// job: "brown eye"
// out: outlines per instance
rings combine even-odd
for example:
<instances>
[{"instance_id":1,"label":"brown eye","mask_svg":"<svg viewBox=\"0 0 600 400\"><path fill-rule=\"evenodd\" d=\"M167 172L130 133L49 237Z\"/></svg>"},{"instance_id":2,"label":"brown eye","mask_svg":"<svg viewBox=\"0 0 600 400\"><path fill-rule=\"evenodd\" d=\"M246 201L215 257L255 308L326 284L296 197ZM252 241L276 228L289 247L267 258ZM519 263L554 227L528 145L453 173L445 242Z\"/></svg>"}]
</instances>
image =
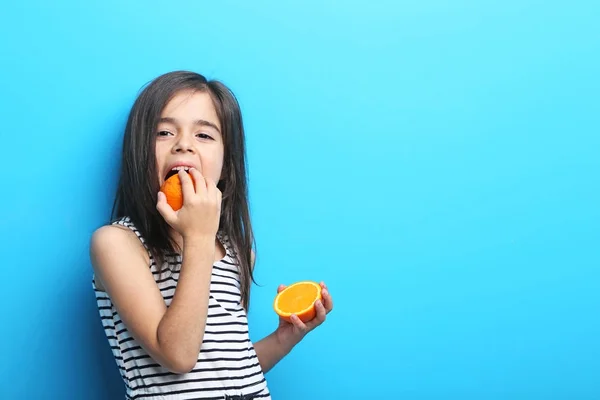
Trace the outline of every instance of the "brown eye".
<instances>
[{"instance_id":1,"label":"brown eye","mask_svg":"<svg viewBox=\"0 0 600 400\"><path fill-rule=\"evenodd\" d=\"M171 135L171 132L165 131L159 131L157 134L157 136L166 136Z\"/></svg>"}]
</instances>

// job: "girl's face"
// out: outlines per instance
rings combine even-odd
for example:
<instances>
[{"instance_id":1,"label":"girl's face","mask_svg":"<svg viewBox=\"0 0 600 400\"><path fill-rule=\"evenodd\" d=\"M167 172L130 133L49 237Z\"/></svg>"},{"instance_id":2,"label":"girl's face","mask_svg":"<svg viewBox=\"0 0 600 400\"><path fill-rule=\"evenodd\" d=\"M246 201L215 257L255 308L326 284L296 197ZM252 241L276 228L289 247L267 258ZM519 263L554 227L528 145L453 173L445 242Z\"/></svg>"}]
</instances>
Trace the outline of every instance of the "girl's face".
<instances>
[{"instance_id":1,"label":"girl's face","mask_svg":"<svg viewBox=\"0 0 600 400\"><path fill-rule=\"evenodd\" d=\"M159 185L161 185L172 170L177 167L194 167L206 178L212 179L216 184L220 179L223 165L224 151L224 144L218 117L210 95L205 92L186 90L178 93L167 103L161 115L156 134L156 157Z\"/></svg>"}]
</instances>

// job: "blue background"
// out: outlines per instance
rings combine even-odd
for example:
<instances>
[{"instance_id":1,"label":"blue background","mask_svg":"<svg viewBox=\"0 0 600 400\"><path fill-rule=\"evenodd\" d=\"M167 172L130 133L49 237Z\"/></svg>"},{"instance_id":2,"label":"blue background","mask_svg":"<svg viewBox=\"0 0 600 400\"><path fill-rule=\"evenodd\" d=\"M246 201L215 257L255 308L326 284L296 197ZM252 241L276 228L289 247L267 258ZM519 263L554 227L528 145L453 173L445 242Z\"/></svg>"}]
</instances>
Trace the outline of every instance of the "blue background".
<instances>
[{"instance_id":1,"label":"blue background","mask_svg":"<svg viewBox=\"0 0 600 400\"><path fill-rule=\"evenodd\" d=\"M158 1L49 2L33 1L5 2L0 11L0 99L3 182L0 188L1 303L3 307L0 343L0 399L122 399L122 385L100 325L92 291L88 247L91 232L107 220L115 187L123 126L131 104L141 87L155 76L174 69L191 69L225 81L240 98L247 130L251 200L258 245L257 278L250 315L254 341L273 331L277 321L271 305L278 284L304 279L326 280L335 299L335 308L324 325L312 333L267 376L274 399L393 398L422 399L600 399L600 233L600 54L599 3L594 1L380 1L358 2L306 1L301 3Z\"/></svg>"}]
</instances>

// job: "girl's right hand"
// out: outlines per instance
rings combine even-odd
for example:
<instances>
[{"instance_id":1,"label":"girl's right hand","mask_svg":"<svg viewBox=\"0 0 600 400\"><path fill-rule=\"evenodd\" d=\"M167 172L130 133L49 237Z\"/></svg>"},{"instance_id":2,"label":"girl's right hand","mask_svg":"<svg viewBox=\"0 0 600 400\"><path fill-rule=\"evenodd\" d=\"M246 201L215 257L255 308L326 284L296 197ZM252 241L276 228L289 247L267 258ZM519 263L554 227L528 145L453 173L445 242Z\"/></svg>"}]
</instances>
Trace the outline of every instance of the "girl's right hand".
<instances>
[{"instance_id":1,"label":"girl's right hand","mask_svg":"<svg viewBox=\"0 0 600 400\"><path fill-rule=\"evenodd\" d=\"M193 176L194 182L183 169L178 172L182 186L183 198L183 207L177 211L173 210L166 200L166 195L162 192L158 193L157 209L169 225L186 239L201 237L214 237L218 230L220 218L222 198L222 193L216 186L215 182L208 178L203 177L197 169L192 168L188 171Z\"/></svg>"}]
</instances>

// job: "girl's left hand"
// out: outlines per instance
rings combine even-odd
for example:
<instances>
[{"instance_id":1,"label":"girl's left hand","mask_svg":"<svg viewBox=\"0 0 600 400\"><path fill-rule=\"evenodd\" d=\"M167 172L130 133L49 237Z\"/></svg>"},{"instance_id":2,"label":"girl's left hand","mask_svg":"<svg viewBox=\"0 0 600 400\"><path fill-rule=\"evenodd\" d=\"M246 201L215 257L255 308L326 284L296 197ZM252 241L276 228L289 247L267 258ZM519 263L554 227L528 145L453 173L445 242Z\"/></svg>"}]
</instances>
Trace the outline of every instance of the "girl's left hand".
<instances>
[{"instance_id":1,"label":"girl's left hand","mask_svg":"<svg viewBox=\"0 0 600 400\"><path fill-rule=\"evenodd\" d=\"M279 325L276 331L277 338L280 344L290 350L303 339L305 335L324 322L328 313L333 309L333 301L325 283L321 282L320 285L322 289L322 301L317 300L315 303L316 315L313 319L304 323L295 315L292 316L292 323L290 323L281 318L279 320ZM280 285L277 290L278 293L282 291L287 286Z\"/></svg>"}]
</instances>

